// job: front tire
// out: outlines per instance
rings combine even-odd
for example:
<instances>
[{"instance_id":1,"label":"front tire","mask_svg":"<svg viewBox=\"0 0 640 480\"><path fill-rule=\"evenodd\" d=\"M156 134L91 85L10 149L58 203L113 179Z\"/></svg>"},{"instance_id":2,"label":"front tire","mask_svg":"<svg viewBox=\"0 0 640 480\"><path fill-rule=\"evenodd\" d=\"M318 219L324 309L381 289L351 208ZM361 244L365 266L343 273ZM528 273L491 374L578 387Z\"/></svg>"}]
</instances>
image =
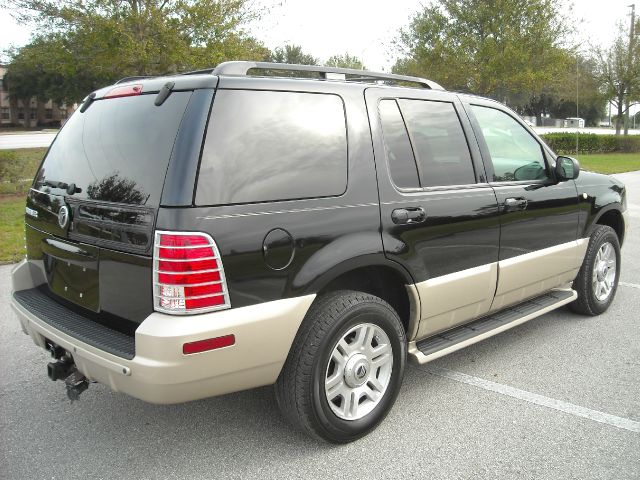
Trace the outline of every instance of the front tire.
<instances>
[{"instance_id":1,"label":"front tire","mask_svg":"<svg viewBox=\"0 0 640 480\"><path fill-rule=\"evenodd\" d=\"M353 441L372 431L385 417L394 403L401 385L407 357L406 337L400 320L394 309L382 299L369 294L352 291L336 291L317 299L305 317L275 387L277 401L284 416L296 427L311 435L333 443L345 443Z\"/></svg>"},{"instance_id":2,"label":"front tire","mask_svg":"<svg viewBox=\"0 0 640 480\"><path fill-rule=\"evenodd\" d=\"M570 309L577 313L593 316L598 315L606 311L614 299L617 289L620 272L620 249L619 240L615 231L610 226L598 225L592 233L584 260L578 275L573 283L573 288L578 294L577 300L569 305Z\"/></svg>"}]
</instances>

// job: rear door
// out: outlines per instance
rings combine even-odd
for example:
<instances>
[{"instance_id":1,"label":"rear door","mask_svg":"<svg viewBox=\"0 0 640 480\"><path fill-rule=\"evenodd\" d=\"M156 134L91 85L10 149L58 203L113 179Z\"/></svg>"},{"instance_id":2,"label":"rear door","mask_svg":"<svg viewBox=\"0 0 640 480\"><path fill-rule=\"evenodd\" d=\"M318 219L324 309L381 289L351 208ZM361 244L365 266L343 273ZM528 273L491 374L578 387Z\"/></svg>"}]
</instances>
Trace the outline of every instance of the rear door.
<instances>
[{"instance_id":1,"label":"rear door","mask_svg":"<svg viewBox=\"0 0 640 480\"><path fill-rule=\"evenodd\" d=\"M495 191L500 208L501 232L499 263L499 281L492 310L498 310L573 280L581 263L586 242L577 240L579 213L578 193L574 181L556 183L551 168L551 156L541 143L514 113L495 102L474 99L465 106L477 134L491 186Z\"/></svg>"},{"instance_id":2,"label":"rear door","mask_svg":"<svg viewBox=\"0 0 640 480\"><path fill-rule=\"evenodd\" d=\"M46 291L68 305L110 317L105 321L117 323L117 318L139 322L152 311L151 266L150 254L154 223L173 146L185 111L192 95L191 91L173 92L161 106L155 105L156 93L96 100L85 110L75 112L59 133L43 161L28 195L26 214L27 257L43 269L47 282Z\"/></svg>"},{"instance_id":3,"label":"rear door","mask_svg":"<svg viewBox=\"0 0 640 480\"><path fill-rule=\"evenodd\" d=\"M421 319L416 338L425 337L448 329L482 315L489 310L496 288L499 235L498 207L494 191L486 182L477 144L473 139L471 128L457 97L446 92L372 88L365 91L374 142L374 149L380 196L382 236L386 256L406 267L414 278L421 302Z\"/></svg>"}]
</instances>

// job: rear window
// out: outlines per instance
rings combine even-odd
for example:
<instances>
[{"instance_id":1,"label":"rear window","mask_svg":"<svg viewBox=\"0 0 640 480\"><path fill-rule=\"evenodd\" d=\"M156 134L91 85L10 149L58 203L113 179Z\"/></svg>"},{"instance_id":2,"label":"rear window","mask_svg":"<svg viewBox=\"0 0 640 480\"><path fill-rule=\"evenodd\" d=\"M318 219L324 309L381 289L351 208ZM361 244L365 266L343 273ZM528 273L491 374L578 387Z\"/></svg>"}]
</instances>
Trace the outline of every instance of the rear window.
<instances>
[{"instance_id":1,"label":"rear window","mask_svg":"<svg viewBox=\"0 0 640 480\"><path fill-rule=\"evenodd\" d=\"M419 188L417 167L407 131L401 114L395 99L385 99L380 101L379 106L379 110L383 133L383 138L391 176L394 182L398 187L405 188Z\"/></svg>"},{"instance_id":2,"label":"rear window","mask_svg":"<svg viewBox=\"0 0 640 480\"><path fill-rule=\"evenodd\" d=\"M77 111L63 127L47 155L35 181L34 188L64 195L64 190L51 186L51 182L74 183L81 191L74 194L74 198L129 204L155 206L159 204L165 176L174 141L191 92L173 92L161 106L154 106L155 94L135 96L95 101L84 113Z\"/></svg>"},{"instance_id":3,"label":"rear window","mask_svg":"<svg viewBox=\"0 0 640 480\"><path fill-rule=\"evenodd\" d=\"M215 97L201 161L196 199L197 205L212 205L261 202L342 195L345 191L347 183L347 142L344 106L340 97L330 94L265 91L219 90Z\"/></svg>"},{"instance_id":4,"label":"rear window","mask_svg":"<svg viewBox=\"0 0 640 480\"><path fill-rule=\"evenodd\" d=\"M420 182L423 187L459 185L472 184L476 182L470 153L460 121L453 104L445 102L401 99L400 105L412 142L419 168Z\"/></svg>"}]
</instances>

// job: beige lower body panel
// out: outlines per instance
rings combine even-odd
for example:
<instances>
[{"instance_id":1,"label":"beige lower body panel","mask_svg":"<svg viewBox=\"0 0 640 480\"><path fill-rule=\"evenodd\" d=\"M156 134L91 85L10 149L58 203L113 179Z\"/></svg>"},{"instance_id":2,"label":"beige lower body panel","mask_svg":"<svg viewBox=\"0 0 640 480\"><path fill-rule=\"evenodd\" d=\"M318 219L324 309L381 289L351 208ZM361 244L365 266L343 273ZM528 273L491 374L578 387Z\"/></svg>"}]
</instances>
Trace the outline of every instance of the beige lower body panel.
<instances>
[{"instance_id":1,"label":"beige lower body panel","mask_svg":"<svg viewBox=\"0 0 640 480\"><path fill-rule=\"evenodd\" d=\"M409 359L414 363L423 364L432 361L493 336L517 326L558 308L573 301L577 298L577 293L573 290L573 295L554 304L519 318L507 324L502 325L499 327L445 348L436 352L426 355L418 349L415 341L409 342L408 349Z\"/></svg>"},{"instance_id":2,"label":"beige lower body panel","mask_svg":"<svg viewBox=\"0 0 640 480\"><path fill-rule=\"evenodd\" d=\"M495 296L490 311L494 312L529 299L574 280L581 266L590 239L584 238L508 259L499 262L499 278Z\"/></svg>"},{"instance_id":3,"label":"beige lower body panel","mask_svg":"<svg viewBox=\"0 0 640 480\"><path fill-rule=\"evenodd\" d=\"M419 294L422 316L418 329L416 338L423 338L449 329L455 326L483 315L489 310L494 295L498 269L497 263L485 265L438 277L416 284L416 288Z\"/></svg>"},{"instance_id":4,"label":"beige lower body panel","mask_svg":"<svg viewBox=\"0 0 640 480\"><path fill-rule=\"evenodd\" d=\"M177 403L219 395L274 383L280 372L299 327L316 295L308 295L193 316L174 316L156 312L147 317L136 331L136 356L130 360L113 355L78 340L52 327L12 300L12 306L25 333L29 334L37 345L45 349L45 338L61 346L71 353L78 368L87 378L109 386L115 390L149 402L162 404ZM183 343L229 335L235 335L235 345L226 348L189 355L182 354ZM14 285L33 289L29 279L35 270L25 261L14 270Z\"/></svg>"},{"instance_id":5,"label":"beige lower body panel","mask_svg":"<svg viewBox=\"0 0 640 480\"><path fill-rule=\"evenodd\" d=\"M589 238L583 238L495 263L480 266L427 280L416 284L415 289L420 302L420 318L414 335L408 338L418 341L481 317L489 313L498 311L569 283L574 280L580 268L589 242Z\"/></svg>"}]
</instances>

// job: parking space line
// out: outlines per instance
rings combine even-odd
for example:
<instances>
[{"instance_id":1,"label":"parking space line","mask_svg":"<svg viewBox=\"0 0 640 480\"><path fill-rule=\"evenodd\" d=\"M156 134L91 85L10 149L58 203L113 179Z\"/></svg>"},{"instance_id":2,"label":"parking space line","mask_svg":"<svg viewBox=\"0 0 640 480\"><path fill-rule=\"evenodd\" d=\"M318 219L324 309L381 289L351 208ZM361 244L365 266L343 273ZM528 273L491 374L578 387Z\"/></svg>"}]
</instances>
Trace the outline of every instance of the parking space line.
<instances>
[{"instance_id":1,"label":"parking space line","mask_svg":"<svg viewBox=\"0 0 640 480\"><path fill-rule=\"evenodd\" d=\"M640 284L631 283L627 282L621 282L620 280L619 285L635 288L640 289Z\"/></svg>"},{"instance_id":2,"label":"parking space line","mask_svg":"<svg viewBox=\"0 0 640 480\"><path fill-rule=\"evenodd\" d=\"M481 388L518 399L580 417L586 418L590 420L634 432L640 432L640 422L635 421L591 409L526 391L459 372L432 366L420 369L428 373L452 380Z\"/></svg>"}]
</instances>

